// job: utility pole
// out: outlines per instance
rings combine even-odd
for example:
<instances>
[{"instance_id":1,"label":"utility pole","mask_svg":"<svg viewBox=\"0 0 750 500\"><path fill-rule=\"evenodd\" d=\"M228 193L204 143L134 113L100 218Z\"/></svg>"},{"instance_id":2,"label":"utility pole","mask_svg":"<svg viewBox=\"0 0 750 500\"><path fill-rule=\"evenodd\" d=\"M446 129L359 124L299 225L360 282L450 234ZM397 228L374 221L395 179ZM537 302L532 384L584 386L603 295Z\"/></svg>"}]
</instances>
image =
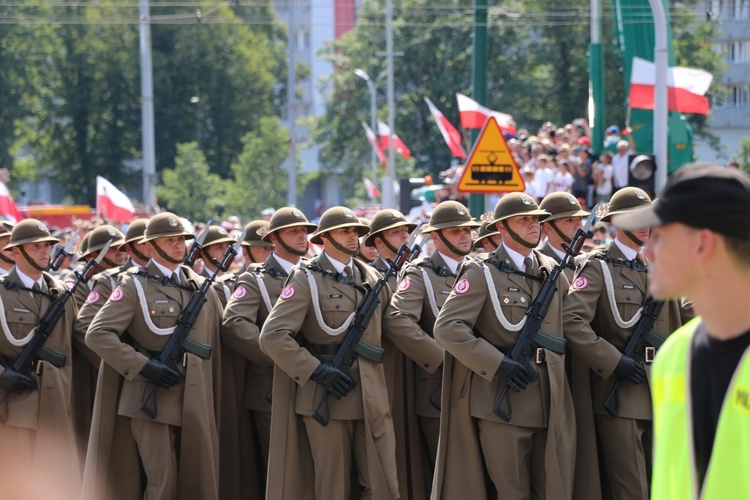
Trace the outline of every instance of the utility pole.
<instances>
[{"instance_id":1,"label":"utility pole","mask_svg":"<svg viewBox=\"0 0 750 500\"><path fill-rule=\"evenodd\" d=\"M296 80L296 59L295 0L289 0L288 53L289 51L289 61L287 87L288 112L289 142L288 177L288 187L287 206L296 206L297 202L296 142L295 126L296 116L295 112L296 108L296 94L295 90Z\"/></svg>"},{"instance_id":2,"label":"utility pole","mask_svg":"<svg viewBox=\"0 0 750 500\"><path fill-rule=\"evenodd\" d=\"M154 104L153 91L153 75L151 51L150 14L149 0L139 0L139 30L141 73L142 112L142 151L143 173L143 203L148 206L156 206L155 187L156 183L155 162Z\"/></svg>"},{"instance_id":3,"label":"utility pole","mask_svg":"<svg viewBox=\"0 0 750 500\"><path fill-rule=\"evenodd\" d=\"M472 98L483 106L487 105L486 98L487 92L486 88L487 72L488 43L487 32L487 0L474 0L474 14L472 64ZM469 210L473 217L479 217L485 212L485 197L481 194L471 194L469 197ZM472 130L471 137L473 146L476 142L479 134L479 130Z\"/></svg>"},{"instance_id":4,"label":"utility pole","mask_svg":"<svg viewBox=\"0 0 750 500\"><path fill-rule=\"evenodd\" d=\"M604 140L605 120L605 112L603 62L603 51L601 41L601 0L590 0L591 14L589 57L589 119L592 130L592 149L595 153L601 150Z\"/></svg>"},{"instance_id":5,"label":"utility pole","mask_svg":"<svg viewBox=\"0 0 750 500\"><path fill-rule=\"evenodd\" d=\"M388 124L392 135L389 139L389 144L387 157L388 171L388 175L383 184L382 195L382 208L396 208L397 206L395 198L394 187L396 177L395 170L395 152L393 136L396 135L395 124L394 72L393 61L394 56L393 43L392 20L392 0L386 0L386 30L387 90Z\"/></svg>"}]
</instances>

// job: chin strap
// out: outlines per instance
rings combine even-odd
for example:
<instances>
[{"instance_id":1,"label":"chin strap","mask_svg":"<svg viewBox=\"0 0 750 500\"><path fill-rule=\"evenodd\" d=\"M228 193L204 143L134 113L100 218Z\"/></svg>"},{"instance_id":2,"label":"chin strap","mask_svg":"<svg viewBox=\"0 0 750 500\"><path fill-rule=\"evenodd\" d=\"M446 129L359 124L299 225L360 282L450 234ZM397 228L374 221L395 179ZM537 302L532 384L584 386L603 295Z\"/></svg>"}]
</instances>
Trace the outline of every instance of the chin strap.
<instances>
[{"instance_id":1,"label":"chin strap","mask_svg":"<svg viewBox=\"0 0 750 500\"><path fill-rule=\"evenodd\" d=\"M642 241L635 236L632 232L628 231L624 231L624 234L633 242L640 247L644 246L645 242L646 241Z\"/></svg>"},{"instance_id":2,"label":"chin strap","mask_svg":"<svg viewBox=\"0 0 750 500\"><path fill-rule=\"evenodd\" d=\"M287 252L291 254L295 255L299 257L303 257L307 255L307 248L303 251L296 250L290 246L282 239L280 235L277 234L276 237L281 247Z\"/></svg>"},{"instance_id":3,"label":"chin strap","mask_svg":"<svg viewBox=\"0 0 750 500\"><path fill-rule=\"evenodd\" d=\"M559 237L566 243L569 244L572 242L572 238L571 238L566 235L561 231L559 229L555 223L554 221L549 221L548 223Z\"/></svg>"},{"instance_id":4,"label":"chin strap","mask_svg":"<svg viewBox=\"0 0 750 500\"><path fill-rule=\"evenodd\" d=\"M164 252L155 242L156 241L151 241L152 245L156 251L159 256L160 256L167 261L173 264L182 264L182 260L178 260L171 257Z\"/></svg>"},{"instance_id":5,"label":"chin strap","mask_svg":"<svg viewBox=\"0 0 750 500\"><path fill-rule=\"evenodd\" d=\"M0 260L1 260L11 265L15 265L15 261L8 258L4 253L0 252Z\"/></svg>"},{"instance_id":6,"label":"chin strap","mask_svg":"<svg viewBox=\"0 0 750 500\"><path fill-rule=\"evenodd\" d=\"M149 258L147 257L141 252L136 248L135 243L130 242L132 243L128 243L126 247L135 257L144 262L148 262Z\"/></svg>"},{"instance_id":7,"label":"chin strap","mask_svg":"<svg viewBox=\"0 0 750 500\"><path fill-rule=\"evenodd\" d=\"M535 243L530 243L523 239L509 227L506 220L501 220L502 224L513 240L517 242L525 247L530 249L534 249L538 245L541 238L541 233Z\"/></svg>"},{"instance_id":8,"label":"chin strap","mask_svg":"<svg viewBox=\"0 0 750 500\"><path fill-rule=\"evenodd\" d=\"M379 235L375 236L375 238L380 239L380 240L386 247L390 252L394 254L394 255L398 253L398 249L396 248L389 242L379 234Z\"/></svg>"},{"instance_id":9,"label":"chin strap","mask_svg":"<svg viewBox=\"0 0 750 500\"><path fill-rule=\"evenodd\" d=\"M359 253L360 245L359 240L358 242L356 250L352 251L338 243L335 239L328 234L324 234L320 236L327 238L336 249L348 255L353 257Z\"/></svg>"},{"instance_id":10,"label":"chin strap","mask_svg":"<svg viewBox=\"0 0 750 500\"><path fill-rule=\"evenodd\" d=\"M25 259L32 267L41 272L43 272L47 270L38 265L28 254L23 247L23 245L19 245L18 247L20 251Z\"/></svg>"},{"instance_id":11,"label":"chin strap","mask_svg":"<svg viewBox=\"0 0 750 500\"><path fill-rule=\"evenodd\" d=\"M464 256L468 255L471 251L471 247L468 251L462 251L456 247L446 239L442 233L442 229L437 231L438 236L450 251L457 255Z\"/></svg>"}]
</instances>

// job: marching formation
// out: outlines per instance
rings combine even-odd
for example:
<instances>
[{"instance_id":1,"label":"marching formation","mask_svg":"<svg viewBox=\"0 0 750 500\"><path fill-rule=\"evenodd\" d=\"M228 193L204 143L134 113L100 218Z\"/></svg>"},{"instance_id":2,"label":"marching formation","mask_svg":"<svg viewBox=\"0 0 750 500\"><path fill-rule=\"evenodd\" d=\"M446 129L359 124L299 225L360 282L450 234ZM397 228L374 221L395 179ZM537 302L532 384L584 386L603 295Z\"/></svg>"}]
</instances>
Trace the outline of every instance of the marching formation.
<instances>
[{"instance_id":1,"label":"marching formation","mask_svg":"<svg viewBox=\"0 0 750 500\"><path fill-rule=\"evenodd\" d=\"M14 454L1 467L56 472L37 476L62 498L107 499L336 499L649 498L653 463L652 364L670 334L693 318L692 303L673 293L653 296L649 262L643 256L654 222L639 223L632 215L660 209L643 190L625 186L588 213L570 193L552 192L538 202L526 193L509 193L477 222L461 202L439 202L425 223L411 222L396 210L382 210L368 221L346 207L330 207L314 225L296 207L277 209L268 221L251 221L239 237L214 224L193 235L172 212L132 222L124 232L105 224L86 234L75 269L64 271L61 263L73 252L36 219L2 225L0 295L0 443ZM589 252L581 250L599 227L608 236Z\"/></svg>"}]
</instances>

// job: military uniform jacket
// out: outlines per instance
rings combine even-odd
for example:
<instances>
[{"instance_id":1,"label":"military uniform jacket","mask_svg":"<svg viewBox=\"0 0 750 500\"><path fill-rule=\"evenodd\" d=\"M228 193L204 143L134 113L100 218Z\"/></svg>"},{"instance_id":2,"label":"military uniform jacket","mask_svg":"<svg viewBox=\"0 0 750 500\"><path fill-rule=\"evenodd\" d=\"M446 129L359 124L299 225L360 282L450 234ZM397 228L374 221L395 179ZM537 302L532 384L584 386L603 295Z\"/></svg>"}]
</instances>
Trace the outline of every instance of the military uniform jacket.
<instances>
[{"instance_id":1,"label":"military uniform jacket","mask_svg":"<svg viewBox=\"0 0 750 500\"><path fill-rule=\"evenodd\" d=\"M369 265L378 271L383 276L388 270L390 266L379 254L374 261ZM388 279L388 284L391 290L395 292L398 281L398 277L393 276Z\"/></svg>"},{"instance_id":2,"label":"military uniform jacket","mask_svg":"<svg viewBox=\"0 0 750 500\"><path fill-rule=\"evenodd\" d=\"M556 263L560 263L561 259L559 257L555 252L548 241L547 241L540 250L541 253L553 259ZM563 273L570 283L572 281L575 271L575 264L569 264L569 266L563 269ZM571 259L574 263L577 259Z\"/></svg>"},{"instance_id":3,"label":"military uniform jacket","mask_svg":"<svg viewBox=\"0 0 750 500\"><path fill-rule=\"evenodd\" d=\"M628 322L645 303L647 296L647 273L620 264L597 259L596 254L626 261L624 254L613 241L603 253L591 254L577 273L565 302L564 312L565 332L569 347L577 357L590 367L595 375L591 380L594 414L609 415L602 405L615 379L613 374L634 327L624 328L617 323L612 311L614 305L622 321ZM637 385L624 381L619 388L619 417L651 420L651 395L648 382ZM663 307L653 327L660 336L666 337L683 323L689 312L681 310L679 302L671 299ZM605 284L605 275L601 265L606 266L612 281L613 305ZM638 256L638 264L645 269L644 261ZM646 370L650 374L650 364L645 364Z\"/></svg>"},{"instance_id":4,"label":"military uniform jacket","mask_svg":"<svg viewBox=\"0 0 750 500\"><path fill-rule=\"evenodd\" d=\"M37 430L37 442L50 435L72 445L74 437L72 398L72 365L71 361L72 347L72 323L78 310L72 297L65 303L65 311L44 344L48 348L66 355L65 365L60 368L40 360L37 370L29 374L36 382L38 389L19 393L11 392L6 400L7 407L0 410L8 418L4 425ZM30 291L9 289L4 285L11 282L24 286L14 266L7 275L0 277L0 303L4 323L0 337L0 353L4 364L12 361L21 353L31 337L21 345L13 345L28 336L52 303L52 299L44 294L41 298L41 306L37 307L35 300ZM43 292L58 298L65 291L64 284L45 272L43 276ZM0 374L5 368L0 366Z\"/></svg>"},{"instance_id":5,"label":"military uniform jacket","mask_svg":"<svg viewBox=\"0 0 750 500\"><path fill-rule=\"evenodd\" d=\"M102 357L84 480L88 483L88 491L99 491L108 480L108 468L113 465L138 469L137 454L126 457L136 463L109 459L121 453L111 439L116 416L140 419L150 419L138 408L151 383L139 374L148 359L147 351L155 355L164 348L182 310L187 305L193 292L174 286L164 286L159 280L129 272L123 276L107 301L93 319L86 336L86 344ZM187 352L184 364L177 368L186 378L171 389L157 389L158 413L154 421L182 427L182 440L179 447L178 498L195 499L218 499L219 467L218 443L219 399L213 395L220 393L220 368L219 330L221 307L212 287L206 295L207 300L190 332L191 338L213 347L211 357L205 360ZM186 266L180 266L180 285L197 288L204 280ZM151 260L140 272L160 278L162 273ZM110 368L114 368L120 377L115 376Z\"/></svg>"},{"instance_id":6,"label":"military uniform jacket","mask_svg":"<svg viewBox=\"0 0 750 500\"><path fill-rule=\"evenodd\" d=\"M77 308L80 309L87 297L93 282L93 278L80 284L77 288L73 298L75 301ZM82 272L86 264L84 263L80 263L75 266L75 268L63 276L62 280L67 288L71 289L77 280L76 273Z\"/></svg>"},{"instance_id":7,"label":"military uniform jacket","mask_svg":"<svg viewBox=\"0 0 750 500\"><path fill-rule=\"evenodd\" d=\"M384 323L385 331L396 346L417 364L416 377L416 415L438 418L441 413L428 402L442 378L442 372L437 369L443 360L443 348L438 345L433 336L433 329L438 312L445 302L452 289L456 278L437 251L432 255L410 265L404 270L398 287L391 300ZM410 340L405 346L404 340Z\"/></svg>"},{"instance_id":8,"label":"military uniform jacket","mask_svg":"<svg viewBox=\"0 0 750 500\"><path fill-rule=\"evenodd\" d=\"M519 333L504 328L500 320L500 311L508 323L518 326L542 284L534 280L530 288L523 276L500 271L493 264L471 260L463 265L453 290L439 313L434 330L435 339L446 351L445 357L439 447L431 498L447 499L462 498L487 498L481 450L473 417L505 423L492 412L492 408L505 382L494 377L506 351L510 353ZM545 450L546 498L570 498L572 492L575 427L571 396L565 377L564 356L545 349L546 363L533 365L540 378L518 394L511 391L512 419L507 425L547 428L547 441ZM562 300L569 283L562 273L557 280L558 290L553 299L541 327L546 334L562 337ZM550 271L555 262L534 250L535 260L533 275L540 275L540 266ZM489 254L489 260L512 263L503 246ZM498 447L497 453L507 453ZM487 272L492 280L488 284Z\"/></svg>"},{"instance_id":9,"label":"military uniform jacket","mask_svg":"<svg viewBox=\"0 0 750 500\"><path fill-rule=\"evenodd\" d=\"M313 498L313 471L308 439L299 415L311 415L325 389L309 379L321 361L312 352L318 344L339 345L346 334L346 320L361 304L364 294L350 285L339 282L332 277L304 268L318 268L335 275L336 271L324 252L306 265L294 268L277 302L263 326L260 336L260 347L275 363L267 498L282 499ZM364 420L367 448L367 461L374 499L398 498L396 471L393 461L395 446L392 430L392 421L385 390L385 378L382 365L359 356L350 369L350 374L357 384L347 397L337 400L329 398L330 418L342 420ZM388 287L382 287L379 304L361 340L375 346L380 346L381 318L391 295ZM377 272L354 258L354 282L371 286L379 279ZM314 302L319 304L319 316ZM340 330L338 334L327 333Z\"/></svg>"},{"instance_id":10,"label":"military uniform jacket","mask_svg":"<svg viewBox=\"0 0 750 500\"><path fill-rule=\"evenodd\" d=\"M281 292L287 274L271 253L262 266L255 266L239 276L233 293L224 312L222 323L222 339L227 345L250 361L245 388L245 407L254 410L271 412L271 405L266 398L272 389L273 377L273 360L261 350L259 341L260 331Z\"/></svg>"},{"instance_id":11,"label":"military uniform jacket","mask_svg":"<svg viewBox=\"0 0 750 500\"><path fill-rule=\"evenodd\" d=\"M227 304L231 296L231 292L230 288L227 283L224 283L221 278L222 277L217 277L213 284L214 289L222 307L222 312ZM204 279L209 279L213 273L204 266L204 267L200 274Z\"/></svg>"}]
</instances>

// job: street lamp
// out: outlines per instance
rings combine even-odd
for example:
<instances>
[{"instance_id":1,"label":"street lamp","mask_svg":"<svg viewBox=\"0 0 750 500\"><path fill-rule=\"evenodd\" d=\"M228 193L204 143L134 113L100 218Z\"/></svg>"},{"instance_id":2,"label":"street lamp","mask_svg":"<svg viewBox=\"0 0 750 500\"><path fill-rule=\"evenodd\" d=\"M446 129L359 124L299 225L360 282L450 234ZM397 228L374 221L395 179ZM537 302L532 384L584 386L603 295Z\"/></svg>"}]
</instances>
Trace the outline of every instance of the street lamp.
<instances>
[{"instance_id":1,"label":"street lamp","mask_svg":"<svg viewBox=\"0 0 750 500\"><path fill-rule=\"evenodd\" d=\"M190 103L196 106L196 114L195 118L196 128L196 135L195 140L199 148L200 146L199 142L200 134L200 98L197 96L192 96L190 99Z\"/></svg>"},{"instance_id":2,"label":"street lamp","mask_svg":"<svg viewBox=\"0 0 750 500\"><path fill-rule=\"evenodd\" d=\"M377 88L382 78L386 76L388 70L382 70L373 83L368 74L363 69L355 69L354 73L361 78L365 80L371 93L371 128L376 135L379 135L376 129L376 95ZM374 148L371 148L371 175L373 184L377 184L376 179L377 168L376 165L376 154Z\"/></svg>"}]
</instances>

